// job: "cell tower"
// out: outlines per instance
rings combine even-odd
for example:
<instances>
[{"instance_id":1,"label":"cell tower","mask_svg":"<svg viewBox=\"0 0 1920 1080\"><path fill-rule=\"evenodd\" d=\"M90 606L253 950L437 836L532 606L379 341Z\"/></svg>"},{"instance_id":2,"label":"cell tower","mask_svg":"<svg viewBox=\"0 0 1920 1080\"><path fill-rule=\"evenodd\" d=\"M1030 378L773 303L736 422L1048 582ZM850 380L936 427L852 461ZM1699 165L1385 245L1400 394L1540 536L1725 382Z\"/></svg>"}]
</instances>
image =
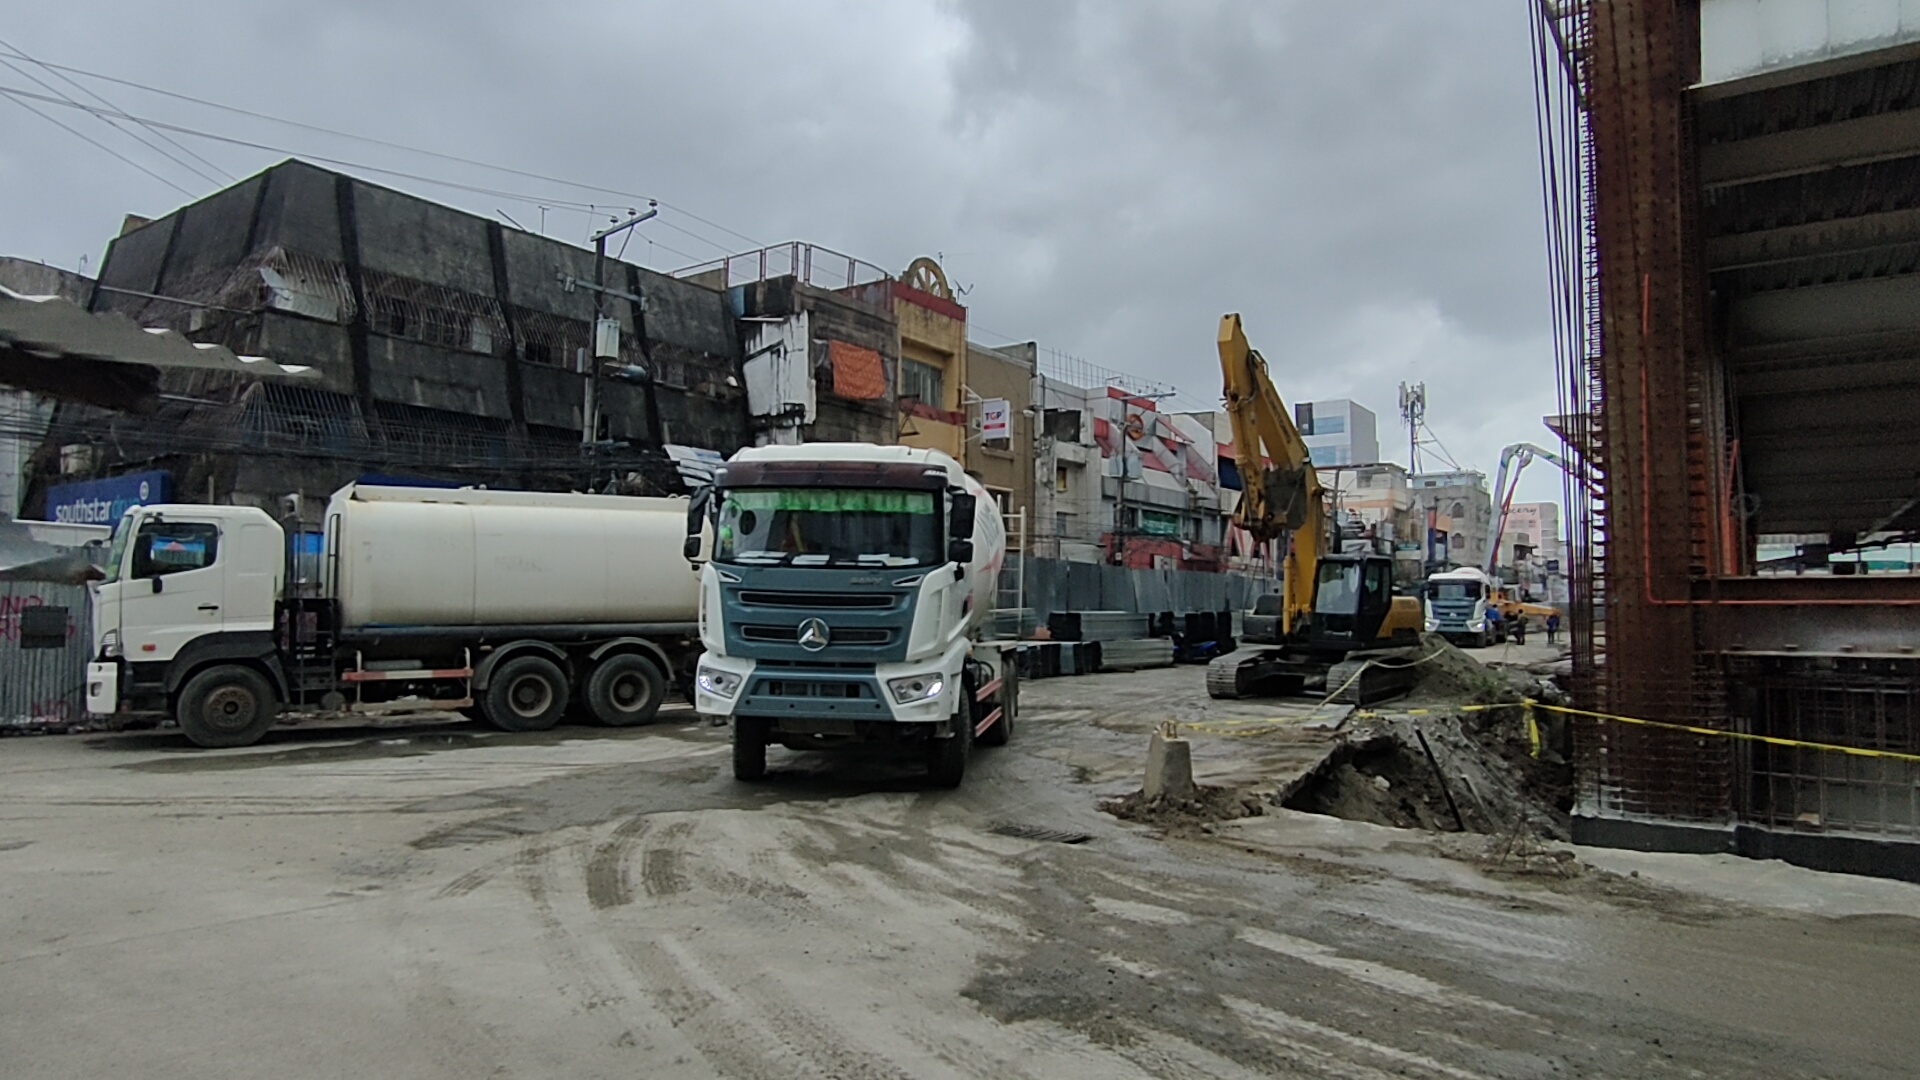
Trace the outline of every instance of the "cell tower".
<instances>
[{"instance_id":1,"label":"cell tower","mask_svg":"<svg viewBox=\"0 0 1920 1080\"><path fill-rule=\"evenodd\" d=\"M1403 382L1399 385L1399 411L1402 422L1407 428L1409 435L1409 476L1420 473L1418 449L1420 443L1419 434L1424 425L1426 409L1426 389L1424 383L1414 384Z\"/></svg>"}]
</instances>

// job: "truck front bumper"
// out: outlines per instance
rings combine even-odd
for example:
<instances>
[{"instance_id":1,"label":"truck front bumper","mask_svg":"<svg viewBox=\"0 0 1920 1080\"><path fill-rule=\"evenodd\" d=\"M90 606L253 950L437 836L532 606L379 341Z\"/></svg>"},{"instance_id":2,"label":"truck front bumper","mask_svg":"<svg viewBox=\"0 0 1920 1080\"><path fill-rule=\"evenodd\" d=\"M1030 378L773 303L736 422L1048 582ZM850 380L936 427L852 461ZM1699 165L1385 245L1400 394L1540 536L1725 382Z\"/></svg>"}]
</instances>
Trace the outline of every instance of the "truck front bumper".
<instances>
[{"instance_id":1,"label":"truck front bumper","mask_svg":"<svg viewBox=\"0 0 1920 1080\"><path fill-rule=\"evenodd\" d=\"M873 721L906 724L944 724L953 716L960 693L960 657L945 665L940 660L878 665L870 669L807 668L763 665L749 659L717 656L710 652L702 656L695 682L695 707L701 714L713 717L750 716L779 721L784 718L843 721ZM889 681L919 676L939 678L939 693L903 704L895 700L888 687ZM731 682L732 695L715 691Z\"/></svg>"},{"instance_id":2,"label":"truck front bumper","mask_svg":"<svg viewBox=\"0 0 1920 1080\"><path fill-rule=\"evenodd\" d=\"M88 714L94 716L110 716L118 711L121 670L118 660L90 662L87 667L86 696L86 709Z\"/></svg>"}]
</instances>

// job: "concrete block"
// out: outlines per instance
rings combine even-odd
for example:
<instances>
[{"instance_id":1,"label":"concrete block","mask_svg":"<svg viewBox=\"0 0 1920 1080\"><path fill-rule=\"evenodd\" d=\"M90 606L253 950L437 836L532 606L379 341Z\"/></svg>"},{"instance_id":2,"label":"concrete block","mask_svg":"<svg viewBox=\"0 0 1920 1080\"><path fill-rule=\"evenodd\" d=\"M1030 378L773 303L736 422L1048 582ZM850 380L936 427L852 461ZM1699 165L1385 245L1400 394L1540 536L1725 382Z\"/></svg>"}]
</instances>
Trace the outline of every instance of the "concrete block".
<instances>
[{"instance_id":1,"label":"concrete block","mask_svg":"<svg viewBox=\"0 0 1920 1080\"><path fill-rule=\"evenodd\" d=\"M1188 798L1194 795L1196 789L1193 777L1190 745L1186 739L1155 731L1150 740L1143 790L1143 796L1148 799L1166 798Z\"/></svg>"}]
</instances>

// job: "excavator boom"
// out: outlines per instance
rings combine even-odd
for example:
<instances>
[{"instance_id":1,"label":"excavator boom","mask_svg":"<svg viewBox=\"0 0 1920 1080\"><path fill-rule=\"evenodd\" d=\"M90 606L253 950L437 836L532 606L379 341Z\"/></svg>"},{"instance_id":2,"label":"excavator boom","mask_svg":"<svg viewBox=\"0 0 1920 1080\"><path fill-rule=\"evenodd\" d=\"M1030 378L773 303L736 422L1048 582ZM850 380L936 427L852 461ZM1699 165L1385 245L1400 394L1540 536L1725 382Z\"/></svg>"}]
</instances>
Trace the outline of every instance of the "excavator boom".
<instances>
[{"instance_id":1,"label":"excavator boom","mask_svg":"<svg viewBox=\"0 0 1920 1080\"><path fill-rule=\"evenodd\" d=\"M1282 630L1287 632L1312 609L1314 583L1327 540L1323 490L1305 443L1268 374L1265 360L1249 345L1238 314L1226 314L1220 321L1217 345L1223 373L1225 408L1233 432L1235 458L1244 488L1234 520L1259 543L1290 537L1283 578Z\"/></svg>"}]
</instances>

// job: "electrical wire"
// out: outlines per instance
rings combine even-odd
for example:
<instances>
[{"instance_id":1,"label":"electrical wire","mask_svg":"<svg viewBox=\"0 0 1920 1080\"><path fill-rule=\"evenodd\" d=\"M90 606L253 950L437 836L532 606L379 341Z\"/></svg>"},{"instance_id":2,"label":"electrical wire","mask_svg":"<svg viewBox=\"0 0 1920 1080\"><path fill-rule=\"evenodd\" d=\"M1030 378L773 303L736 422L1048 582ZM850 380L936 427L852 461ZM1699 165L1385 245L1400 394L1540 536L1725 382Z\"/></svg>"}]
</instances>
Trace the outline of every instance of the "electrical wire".
<instances>
[{"instance_id":1,"label":"electrical wire","mask_svg":"<svg viewBox=\"0 0 1920 1080\"><path fill-rule=\"evenodd\" d=\"M0 46L13 53L19 59L47 69L57 78L104 105L118 109L120 106L65 74L51 68L9 41L0 38ZM149 128L157 137L226 178L230 182L239 179L217 164L200 155L165 133ZM214 177L192 170L210 182L219 183ZM44 82L25 72L20 72L41 85L48 86ZM180 162L185 167L192 168Z\"/></svg>"},{"instance_id":2,"label":"electrical wire","mask_svg":"<svg viewBox=\"0 0 1920 1080\"><path fill-rule=\"evenodd\" d=\"M652 201L692 220L742 240L756 248L766 246L764 242L666 201L639 194L583 183L356 134L224 104L92 71L42 60L32 60L35 64L59 72L71 73L201 106L269 122L447 161L491 170L520 177L638 201Z\"/></svg>"},{"instance_id":3,"label":"electrical wire","mask_svg":"<svg viewBox=\"0 0 1920 1080\"><path fill-rule=\"evenodd\" d=\"M16 96L9 95L15 103L75 136L106 152L175 190L190 199L194 196L192 192L133 159L52 116L38 109Z\"/></svg>"},{"instance_id":4,"label":"electrical wire","mask_svg":"<svg viewBox=\"0 0 1920 1080\"><path fill-rule=\"evenodd\" d=\"M127 136L147 149L155 152L174 165L180 166L200 180L218 184L218 179L171 154L154 143L123 127L110 117L98 116L99 120L117 133ZM63 91L16 64L8 57L0 54L0 65L41 86L68 104L78 105L77 101Z\"/></svg>"}]
</instances>

